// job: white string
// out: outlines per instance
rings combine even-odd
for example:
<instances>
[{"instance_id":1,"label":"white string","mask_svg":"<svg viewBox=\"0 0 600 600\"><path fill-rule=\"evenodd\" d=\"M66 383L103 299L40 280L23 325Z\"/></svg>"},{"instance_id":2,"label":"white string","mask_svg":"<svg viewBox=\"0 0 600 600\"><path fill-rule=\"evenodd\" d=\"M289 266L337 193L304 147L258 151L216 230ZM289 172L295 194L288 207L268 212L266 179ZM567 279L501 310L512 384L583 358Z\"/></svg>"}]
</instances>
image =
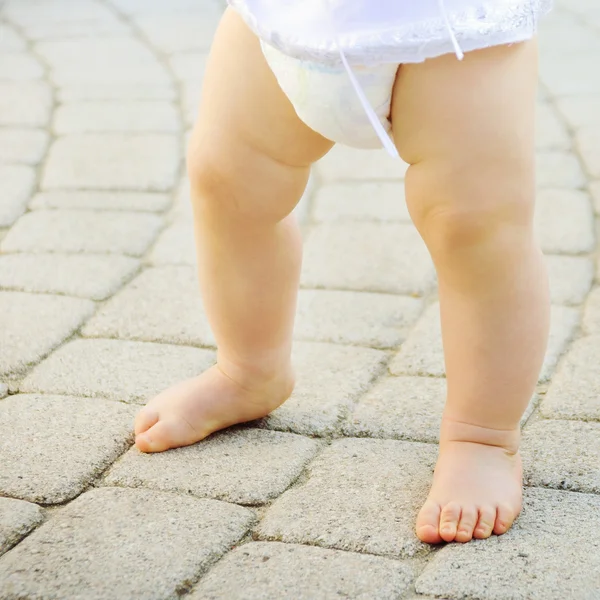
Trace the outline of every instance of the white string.
<instances>
[{"instance_id":1,"label":"white string","mask_svg":"<svg viewBox=\"0 0 600 600\"><path fill-rule=\"evenodd\" d=\"M464 58L464 54L459 45L455 34L453 30L449 19L444 0L438 0L439 7L445 24L450 36L451 41L456 55L459 61Z\"/></svg>"}]
</instances>

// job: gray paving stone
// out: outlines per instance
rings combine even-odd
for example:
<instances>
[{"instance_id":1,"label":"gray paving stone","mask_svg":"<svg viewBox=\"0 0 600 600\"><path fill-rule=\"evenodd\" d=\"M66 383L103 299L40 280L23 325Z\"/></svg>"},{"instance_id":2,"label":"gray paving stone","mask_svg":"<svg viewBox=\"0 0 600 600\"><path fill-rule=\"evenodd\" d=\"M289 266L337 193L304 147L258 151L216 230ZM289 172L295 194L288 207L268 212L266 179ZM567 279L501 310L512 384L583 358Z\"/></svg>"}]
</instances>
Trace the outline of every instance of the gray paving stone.
<instances>
[{"instance_id":1,"label":"gray paving stone","mask_svg":"<svg viewBox=\"0 0 600 600\"><path fill-rule=\"evenodd\" d=\"M161 212L168 208L170 201L168 194L112 191L101 192L71 191L57 191L55 192L43 192L35 195L29 205L29 209L38 209L59 208L111 210Z\"/></svg>"},{"instance_id":2,"label":"gray paving stone","mask_svg":"<svg viewBox=\"0 0 600 600\"><path fill-rule=\"evenodd\" d=\"M571 146L571 142L568 131L557 115L554 109L548 104L537 104L536 119L536 148L540 150L568 150Z\"/></svg>"},{"instance_id":3,"label":"gray paving stone","mask_svg":"<svg viewBox=\"0 0 600 600\"><path fill-rule=\"evenodd\" d=\"M541 188L565 188L569 189L582 187L585 183L585 178L579 162L574 155L566 152L556 151L543 151L536 154L536 165L537 185Z\"/></svg>"},{"instance_id":4,"label":"gray paving stone","mask_svg":"<svg viewBox=\"0 0 600 600\"><path fill-rule=\"evenodd\" d=\"M61 294L98 300L104 300L118 290L135 272L139 267L139 260L123 256L39 254L8 254L0 256L0 288L19 291Z\"/></svg>"},{"instance_id":5,"label":"gray paving stone","mask_svg":"<svg viewBox=\"0 0 600 600\"><path fill-rule=\"evenodd\" d=\"M600 214L600 181L595 181L589 184L590 190L592 197L593 202L595 211L597 215Z\"/></svg>"},{"instance_id":6,"label":"gray paving stone","mask_svg":"<svg viewBox=\"0 0 600 600\"><path fill-rule=\"evenodd\" d=\"M17 52L13 53L3 53L0 65L0 80L7 81L27 81L36 80L42 78L44 74L44 70L42 66L34 57L27 53L23 52Z\"/></svg>"},{"instance_id":7,"label":"gray paving stone","mask_svg":"<svg viewBox=\"0 0 600 600\"><path fill-rule=\"evenodd\" d=\"M215 342L203 309L195 270L189 267L163 267L147 269L122 291L101 308L83 329L83 336L116 338L154 342L162 342L189 345L214 346Z\"/></svg>"},{"instance_id":8,"label":"gray paving stone","mask_svg":"<svg viewBox=\"0 0 600 600\"><path fill-rule=\"evenodd\" d=\"M181 100L184 114L185 122L188 127L192 127L195 122L198 109L201 92L201 82L186 82L181 85Z\"/></svg>"},{"instance_id":9,"label":"gray paving stone","mask_svg":"<svg viewBox=\"0 0 600 600\"><path fill-rule=\"evenodd\" d=\"M16 52L25 50L26 46L26 42L24 38L16 32L13 28L8 26L5 24L0 24L0 52L4 53L9 52Z\"/></svg>"},{"instance_id":10,"label":"gray paving stone","mask_svg":"<svg viewBox=\"0 0 600 600\"><path fill-rule=\"evenodd\" d=\"M156 236L162 225L162 219L157 215L141 213L127 213L120 211L44 210L29 212L18 221L0 244L0 249L4 252L32 252L97 253L124 254L139 256L145 252Z\"/></svg>"},{"instance_id":11,"label":"gray paving stone","mask_svg":"<svg viewBox=\"0 0 600 600\"><path fill-rule=\"evenodd\" d=\"M308 435L328 435L334 433L351 405L368 388L370 383L382 372L387 356L381 351L365 348L303 342L295 344L293 359L296 372L297 385L290 399L259 423L261 426Z\"/></svg>"},{"instance_id":12,"label":"gray paving stone","mask_svg":"<svg viewBox=\"0 0 600 600\"><path fill-rule=\"evenodd\" d=\"M415 295L423 295L431 288L435 280L434 268L426 247L414 227L408 224L356 222L335 224L326 223L315 226L311 231L306 242L302 278L302 287L315 288L327 288Z\"/></svg>"},{"instance_id":13,"label":"gray paving stone","mask_svg":"<svg viewBox=\"0 0 600 600\"><path fill-rule=\"evenodd\" d=\"M599 97L598 95L578 95L561 97L556 99L556 106L562 115L573 129L577 129L591 127L600 127L600 115L597 110Z\"/></svg>"},{"instance_id":14,"label":"gray paving stone","mask_svg":"<svg viewBox=\"0 0 600 600\"><path fill-rule=\"evenodd\" d=\"M178 81L183 82L189 81L194 84L198 84L202 82L204 75L208 54L205 52L184 52L174 54L169 57L169 62L175 76Z\"/></svg>"},{"instance_id":15,"label":"gray paving stone","mask_svg":"<svg viewBox=\"0 0 600 600\"><path fill-rule=\"evenodd\" d=\"M234 429L214 435L196 445L158 454L144 454L133 448L111 469L105 481L107 485L123 487L142 487L191 494L239 504L262 504L279 496L300 474L305 465L312 459L320 446L316 441L293 434L256 429Z\"/></svg>"},{"instance_id":16,"label":"gray paving stone","mask_svg":"<svg viewBox=\"0 0 600 600\"><path fill-rule=\"evenodd\" d=\"M50 2L9 0L3 7L4 13L14 22L26 29L41 22L60 24L62 22L92 21L109 21L115 18L113 14L105 7L99 3L92 0L80 0L76 2L65 0L55 0Z\"/></svg>"},{"instance_id":17,"label":"gray paving stone","mask_svg":"<svg viewBox=\"0 0 600 600\"><path fill-rule=\"evenodd\" d=\"M156 15L176 13L188 13L208 11L214 11L220 8L222 9L224 3L220 0L172 0L166 5L163 0L113 0L113 4L118 7L120 11L134 16L143 15Z\"/></svg>"},{"instance_id":18,"label":"gray paving stone","mask_svg":"<svg viewBox=\"0 0 600 600\"><path fill-rule=\"evenodd\" d=\"M84 134L66 136L57 140L52 144L42 178L42 190L63 189L99 189L168 192L174 184L179 165L180 153L179 145L175 136L159 134L130 135L108 134Z\"/></svg>"},{"instance_id":19,"label":"gray paving stone","mask_svg":"<svg viewBox=\"0 0 600 600\"><path fill-rule=\"evenodd\" d=\"M577 305L583 302L591 287L594 276L594 265L592 260L584 257L564 256L546 256L550 285L551 300L553 304Z\"/></svg>"},{"instance_id":20,"label":"gray paving stone","mask_svg":"<svg viewBox=\"0 0 600 600\"><path fill-rule=\"evenodd\" d=\"M410 221L404 194L404 187L402 182L358 182L348 183L340 182L322 186L318 189L313 200L312 217L315 222L332 221L338 222L341 220Z\"/></svg>"},{"instance_id":21,"label":"gray paving stone","mask_svg":"<svg viewBox=\"0 0 600 600\"><path fill-rule=\"evenodd\" d=\"M21 598L62 598L98 600L111 597L156 600L175 598L205 569L241 538L252 523L253 514L244 508L224 503L144 490L127 490L106 488L91 491L72 502L15 548L0 559L0 575L6 600Z\"/></svg>"},{"instance_id":22,"label":"gray paving stone","mask_svg":"<svg viewBox=\"0 0 600 600\"><path fill-rule=\"evenodd\" d=\"M103 36L109 38L116 36L129 34L130 30L126 24L116 19L112 20L90 21L91 20L67 22L37 22L32 24L27 27L27 34L30 39L38 41L53 40L62 40L70 38L98 38Z\"/></svg>"},{"instance_id":23,"label":"gray paving stone","mask_svg":"<svg viewBox=\"0 0 600 600\"><path fill-rule=\"evenodd\" d=\"M320 600L346 598L365 600L400 598L408 588L413 576L413 569L402 562L384 558L313 547L278 543L258 543L245 544L236 548L214 567L200 582L190 596L190 600L217 600L225 597L231 600L258 598L265 600L278 600L292 597L298 600Z\"/></svg>"},{"instance_id":24,"label":"gray paving stone","mask_svg":"<svg viewBox=\"0 0 600 600\"><path fill-rule=\"evenodd\" d=\"M600 594L600 555L599 549L600 522L592 517L600 512L600 496L539 489L526 490L523 513L509 532L490 541L476 541L465 544L450 544L440 550L428 564L416 584L417 592L455 600L466 598L477 598L483 600L562 600L568 598L591 600Z\"/></svg>"},{"instance_id":25,"label":"gray paving stone","mask_svg":"<svg viewBox=\"0 0 600 600\"><path fill-rule=\"evenodd\" d=\"M0 162L7 163L22 163L34 165L40 162L44 155L48 142L48 134L40 130L12 129L0 129Z\"/></svg>"},{"instance_id":26,"label":"gray paving stone","mask_svg":"<svg viewBox=\"0 0 600 600\"><path fill-rule=\"evenodd\" d=\"M169 214L169 217L174 221L187 221L189 225L192 221L193 217L190 186L187 176L184 176L178 185L176 192L172 209Z\"/></svg>"},{"instance_id":27,"label":"gray paving stone","mask_svg":"<svg viewBox=\"0 0 600 600\"><path fill-rule=\"evenodd\" d=\"M588 297L586 302L582 322L582 328L586 334L600 334L600 288L595 288Z\"/></svg>"},{"instance_id":28,"label":"gray paving stone","mask_svg":"<svg viewBox=\"0 0 600 600\"><path fill-rule=\"evenodd\" d=\"M214 354L207 350L158 344L111 340L74 340L59 349L32 371L21 384L21 392L45 393L89 397L101 397L125 402L142 404L158 393L176 382L199 374L214 363Z\"/></svg>"},{"instance_id":29,"label":"gray paving stone","mask_svg":"<svg viewBox=\"0 0 600 600\"><path fill-rule=\"evenodd\" d=\"M600 493L600 423L588 423L576 421L564 421L542 420L525 427L521 448L524 464L524 478L526 484L538 487L546 487L583 492Z\"/></svg>"},{"instance_id":30,"label":"gray paving stone","mask_svg":"<svg viewBox=\"0 0 600 600\"><path fill-rule=\"evenodd\" d=\"M390 372L395 375L413 375L441 377L445 375L439 313L439 304L432 304L419 320L396 356L390 363ZM552 306L550 335L546 355L540 376L540 382L547 381L551 375L557 362L573 335L579 319L578 310L568 307Z\"/></svg>"},{"instance_id":31,"label":"gray paving stone","mask_svg":"<svg viewBox=\"0 0 600 600\"><path fill-rule=\"evenodd\" d=\"M397 378L386 378L378 382L358 403L343 427L344 434L349 436L387 438L419 441L424 442L437 442L446 395L445 379L422 377L399 377Z\"/></svg>"},{"instance_id":32,"label":"gray paving stone","mask_svg":"<svg viewBox=\"0 0 600 600\"><path fill-rule=\"evenodd\" d=\"M408 167L404 162L393 158L384 150L361 150L341 145L337 145L322 159L316 165L316 171L323 182L328 182L344 180L391 180L395 181L403 179Z\"/></svg>"},{"instance_id":33,"label":"gray paving stone","mask_svg":"<svg viewBox=\"0 0 600 600\"><path fill-rule=\"evenodd\" d=\"M584 164L588 173L595 178L600 178L600 126L593 128L587 128L579 131L576 137L578 147Z\"/></svg>"},{"instance_id":34,"label":"gray paving stone","mask_svg":"<svg viewBox=\"0 0 600 600\"><path fill-rule=\"evenodd\" d=\"M86 399L56 396L14 395L0 403L0 429L1 433L0 460L3 466L0 475L0 493L30 501L48 504L61 503L73 498L83 491L94 477L98 475L126 450L131 440L135 408L124 404L96 399Z\"/></svg>"},{"instance_id":35,"label":"gray paving stone","mask_svg":"<svg viewBox=\"0 0 600 600\"><path fill-rule=\"evenodd\" d=\"M432 445L386 440L341 439L335 441L308 466L309 477L306 482L286 492L274 502L257 528L258 535L263 539L305 544L381 555L410 556L427 551L427 547L417 539L414 530L414 521L428 490L436 456L436 447Z\"/></svg>"},{"instance_id":36,"label":"gray paving stone","mask_svg":"<svg viewBox=\"0 0 600 600\"><path fill-rule=\"evenodd\" d=\"M196 253L193 229L191 222L176 222L165 229L159 237L150 254L150 263L155 266L174 265L179 265L196 266Z\"/></svg>"},{"instance_id":37,"label":"gray paving stone","mask_svg":"<svg viewBox=\"0 0 600 600\"><path fill-rule=\"evenodd\" d=\"M32 167L21 165L0 165L0 227L9 227L26 210L26 206L30 195L33 189L35 180L35 173Z\"/></svg>"},{"instance_id":38,"label":"gray paving stone","mask_svg":"<svg viewBox=\"0 0 600 600\"><path fill-rule=\"evenodd\" d=\"M8 386L5 384L0 382L0 399L5 398L8 393Z\"/></svg>"},{"instance_id":39,"label":"gray paving stone","mask_svg":"<svg viewBox=\"0 0 600 600\"><path fill-rule=\"evenodd\" d=\"M593 420L600 420L600 404L598 400L600 393L600 372L598 368L600 361L600 336L589 336L574 342L569 351L561 362L541 405L541 414L546 418Z\"/></svg>"},{"instance_id":40,"label":"gray paving stone","mask_svg":"<svg viewBox=\"0 0 600 600\"><path fill-rule=\"evenodd\" d=\"M0 292L0 352L0 374L15 374L36 362L73 333L93 311L94 306L91 301L80 299L46 295L15 292Z\"/></svg>"},{"instance_id":41,"label":"gray paving stone","mask_svg":"<svg viewBox=\"0 0 600 600\"><path fill-rule=\"evenodd\" d=\"M396 347L406 336L406 328L410 327L418 317L422 307L422 301L410 297L385 294L323 290L301 290L299 294L295 331L295 338L301 340L316 341L384 348Z\"/></svg>"},{"instance_id":42,"label":"gray paving stone","mask_svg":"<svg viewBox=\"0 0 600 600\"><path fill-rule=\"evenodd\" d=\"M575 95L600 94L600 79L596 77L590 77L590 73L594 73L597 65L595 55L581 55L577 57L566 55L553 57L541 61L540 68L540 76L543 83L550 89L552 93L559 96L568 95Z\"/></svg>"},{"instance_id":43,"label":"gray paving stone","mask_svg":"<svg viewBox=\"0 0 600 600\"><path fill-rule=\"evenodd\" d=\"M93 101L102 100L122 100L126 101L139 100L173 100L177 97L171 82L141 84L137 85L126 83L115 84L109 83L96 83L82 84L74 81L62 86L57 92L57 99L61 102Z\"/></svg>"},{"instance_id":44,"label":"gray paving stone","mask_svg":"<svg viewBox=\"0 0 600 600\"><path fill-rule=\"evenodd\" d=\"M52 106L52 93L50 87L44 82L20 82L16 83L0 81L0 126L44 126L49 122Z\"/></svg>"},{"instance_id":45,"label":"gray paving stone","mask_svg":"<svg viewBox=\"0 0 600 600\"><path fill-rule=\"evenodd\" d=\"M165 101L94 101L61 104L54 113L53 128L56 134L129 132L138 133L169 133L178 132L180 128L178 115L173 104Z\"/></svg>"},{"instance_id":46,"label":"gray paving stone","mask_svg":"<svg viewBox=\"0 0 600 600\"><path fill-rule=\"evenodd\" d=\"M41 509L34 504L15 499L7 498L0 498L0 556L9 549L34 528L43 521L43 515ZM0 30L0 36L3 34Z\"/></svg>"}]
</instances>

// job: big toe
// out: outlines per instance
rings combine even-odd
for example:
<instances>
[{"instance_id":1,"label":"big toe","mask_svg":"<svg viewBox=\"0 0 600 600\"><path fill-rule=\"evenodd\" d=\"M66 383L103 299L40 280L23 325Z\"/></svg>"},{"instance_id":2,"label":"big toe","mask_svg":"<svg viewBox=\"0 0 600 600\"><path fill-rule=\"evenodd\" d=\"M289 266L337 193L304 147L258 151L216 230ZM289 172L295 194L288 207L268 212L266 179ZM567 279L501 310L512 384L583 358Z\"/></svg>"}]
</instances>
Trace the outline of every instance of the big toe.
<instances>
[{"instance_id":1,"label":"big toe","mask_svg":"<svg viewBox=\"0 0 600 600\"><path fill-rule=\"evenodd\" d=\"M136 435L135 442L136 447L141 451L147 453L161 452L176 447L187 445L194 442L188 440L183 436L179 426L174 421L160 420L147 430Z\"/></svg>"},{"instance_id":2,"label":"big toe","mask_svg":"<svg viewBox=\"0 0 600 600\"><path fill-rule=\"evenodd\" d=\"M148 430L159 421L159 416L157 412L148 407L145 407L139 411L135 418L134 429L135 435L137 436L144 432Z\"/></svg>"},{"instance_id":3,"label":"big toe","mask_svg":"<svg viewBox=\"0 0 600 600\"><path fill-rule=\"evenodd\" d=\"M439 524L441 508L437 503L431 501L427 501L422 508L417 518L416 527L416 534L421 541L431 544L437 544L443 541L439 533Z\"/></svg>"}]
</instances>

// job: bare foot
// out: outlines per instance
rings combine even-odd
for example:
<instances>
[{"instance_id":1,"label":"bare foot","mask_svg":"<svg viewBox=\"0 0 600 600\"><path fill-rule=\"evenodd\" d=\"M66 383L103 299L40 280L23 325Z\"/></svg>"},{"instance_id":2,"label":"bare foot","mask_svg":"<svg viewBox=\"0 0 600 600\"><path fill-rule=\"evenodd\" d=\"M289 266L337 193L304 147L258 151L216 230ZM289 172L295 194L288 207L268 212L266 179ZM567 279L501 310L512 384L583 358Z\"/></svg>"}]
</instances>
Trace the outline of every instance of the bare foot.
<instances>
[{"instance_id":1,"label":"bare foot","mask_svg":"<svg viewBox=\"0 0 600 600\"><path fill-rule=\"evenodd\" d=\"M507 431L491 430L466 424L445 422L442 428L440 451L429 495L417 518L416 529L417 536L424 542L434 544L445 542L467 542L474 538L488 538L492 533L499 535L507 531L521 510L522 496L522 466L518 449L519 431Z\"/></svg>"},{"instance_id":2,"label":"bare foot","mask_svg":"<svg viewBox=\"0 0 600 600\"><path fill-rule=\"evenodd\" d=\"M194 444L216 431L232 425L264 417L284 402L290 395L293 389L294 381L291 369L276 378L250 385L246 382L242 385L224 373L216 364L199 376L179 383L163 392L151 400L137 415L135 423L135 443L138 449L144 452L160 452L169 449Z\"/></svg>"}]
</instances>

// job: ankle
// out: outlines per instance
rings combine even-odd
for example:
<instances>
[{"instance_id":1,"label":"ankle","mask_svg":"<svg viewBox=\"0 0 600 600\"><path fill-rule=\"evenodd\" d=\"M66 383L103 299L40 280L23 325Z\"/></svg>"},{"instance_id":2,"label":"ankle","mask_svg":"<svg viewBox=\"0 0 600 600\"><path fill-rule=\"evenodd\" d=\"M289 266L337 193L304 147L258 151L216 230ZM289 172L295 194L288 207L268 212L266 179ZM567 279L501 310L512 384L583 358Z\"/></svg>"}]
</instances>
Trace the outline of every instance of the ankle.
<instances>
[{"instance_id":1,"label":"ankle","mask_svg":"<svg viewBox=\"0 0 600 600\"><path fill-rule=\"evenodd\" d=\"M520 437L520 427L518 424L513 428L503 429L484 426L444 415L442 422L440 437L440 448L446 444L456 442L461 442L479 444L499 447L511 454L515 454L519 451Z\"/></svg>"},{"instance_id":2,"label":"ankle","mask_svg":"<svg viewBox=\"0 0 600 600\"><path fill-rule=\"evenodd\" d=\"M219 352L217 358L217 368L227 377L235 382L241 387L249 391L260 391L272 385L278 385L285 382L293 387L294 381L294 375L289 356L278 359L243 361L230 359L221 352Z\"/></svg>"}]
</instances>

